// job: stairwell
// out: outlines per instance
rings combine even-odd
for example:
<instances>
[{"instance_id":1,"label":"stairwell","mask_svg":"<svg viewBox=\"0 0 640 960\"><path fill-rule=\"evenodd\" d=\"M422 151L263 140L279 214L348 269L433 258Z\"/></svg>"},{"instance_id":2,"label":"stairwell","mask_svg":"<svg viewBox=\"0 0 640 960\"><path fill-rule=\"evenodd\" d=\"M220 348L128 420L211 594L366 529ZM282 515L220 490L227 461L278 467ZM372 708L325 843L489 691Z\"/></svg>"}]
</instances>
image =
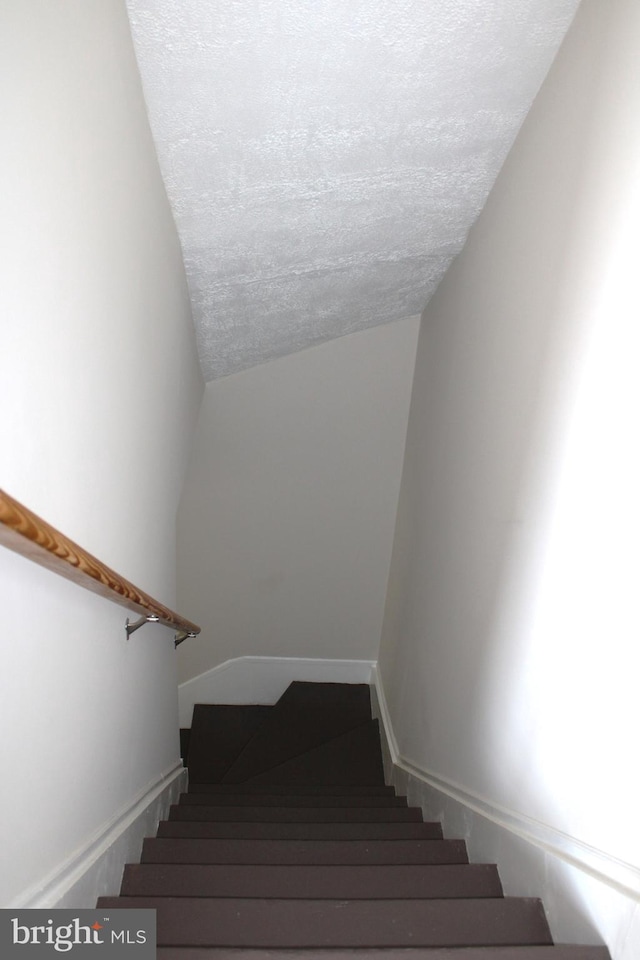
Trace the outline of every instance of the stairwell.
<instances>
[{"instance_id":1,"label":"stairwell","mask_svg":"<svg viewBox=\"0 0 640 960\"><path fill-rule=\"evenodd\" d=\"M607 948L553 944L542 904L538 899L505 897L495 864L469 864L465 842L443 838L440 824L424 822L421 812L384 783L378 726L371 716L368 686L294 682L274 706L196 705L188 743L189 789L158 828L157 837L145 840L140 864L127 864L119 897L100 897L98 907L157 909L158 957L168 960L212 958L246 960L287 957L291 960L339 960L369 956L388 960L609 960Z\"/></svg>"}]
</instances>

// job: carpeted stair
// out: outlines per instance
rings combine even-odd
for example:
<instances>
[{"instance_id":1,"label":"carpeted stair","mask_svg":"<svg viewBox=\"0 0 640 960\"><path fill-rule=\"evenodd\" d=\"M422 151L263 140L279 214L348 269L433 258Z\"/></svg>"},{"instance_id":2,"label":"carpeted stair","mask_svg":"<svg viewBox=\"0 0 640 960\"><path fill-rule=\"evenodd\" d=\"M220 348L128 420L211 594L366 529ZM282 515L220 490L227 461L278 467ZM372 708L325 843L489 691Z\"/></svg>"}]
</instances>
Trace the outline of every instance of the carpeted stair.
<instances>
[{"instance_id":1,"label":"carpeted stair","mask_svg":"<svg viewBox=\"0 0 640 960\"><path fill-rule=\"evenodd\" d=\"M424 822L419 808L411 808L384 781L377 722L371 719L368 686L294 682L274 707L196 705L190 734L182 737L190 778L189 790L159 826L156 838L145 839L141 863L126 866L120 896L99 898L98 907L149 907L157 909L158 957L162 960L276 960L356 960L374 956L378 960L609 960L605 947L554 946L542 905L537 899L504 897L495 865L469 864L464 841L443 839L440 824Z\"/></svg>"}]
</instances>

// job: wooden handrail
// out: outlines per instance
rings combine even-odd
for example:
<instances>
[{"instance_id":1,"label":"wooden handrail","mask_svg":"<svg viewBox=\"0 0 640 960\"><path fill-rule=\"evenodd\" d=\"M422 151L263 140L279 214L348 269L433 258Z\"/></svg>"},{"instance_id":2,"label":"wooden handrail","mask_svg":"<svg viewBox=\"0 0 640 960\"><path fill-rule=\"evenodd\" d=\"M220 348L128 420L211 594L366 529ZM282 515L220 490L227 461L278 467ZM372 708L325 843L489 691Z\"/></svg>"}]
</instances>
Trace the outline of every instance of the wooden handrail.
<instances>
[{"instance_id":1,"label":"wooden handrail","mask_svg":"<svg viewBox=\"0 0 640 960\"><path fill-rule=\"evenodd\" d=\"M0 489L0 544L16 552L76 584L143 616L157 618L157 622L177 630L181 634L199 634L200 627L175 613L136 587L21 504Z\"/></svg>"}]
</instances>

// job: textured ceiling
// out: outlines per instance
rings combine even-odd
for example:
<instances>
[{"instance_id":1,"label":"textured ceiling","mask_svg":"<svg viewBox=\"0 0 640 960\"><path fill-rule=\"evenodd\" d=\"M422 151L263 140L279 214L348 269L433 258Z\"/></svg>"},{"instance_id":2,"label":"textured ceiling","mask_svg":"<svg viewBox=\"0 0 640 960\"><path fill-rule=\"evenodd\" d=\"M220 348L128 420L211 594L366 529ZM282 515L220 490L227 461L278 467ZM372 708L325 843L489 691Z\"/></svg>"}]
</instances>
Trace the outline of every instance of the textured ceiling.
<instances>
[{"instance_id":1,"label":"textured ceiling","mask_svg":"<svg viewBox=\"0 0 640 960\"><path fill-rule=\"evenodd\" d=\"M183 248L204 375L209 380L350 332L419 313L464 242L577 7L576 0L126 0L159 159Z\"/></svg>"}]
</instances>

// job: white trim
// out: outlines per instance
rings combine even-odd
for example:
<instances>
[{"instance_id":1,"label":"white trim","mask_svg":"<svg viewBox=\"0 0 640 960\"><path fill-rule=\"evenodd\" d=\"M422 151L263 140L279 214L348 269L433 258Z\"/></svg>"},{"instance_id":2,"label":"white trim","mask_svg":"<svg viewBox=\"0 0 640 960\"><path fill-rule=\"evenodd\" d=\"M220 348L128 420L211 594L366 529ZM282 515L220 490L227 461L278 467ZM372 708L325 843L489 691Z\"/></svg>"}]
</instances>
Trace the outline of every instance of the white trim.
<instances>
[{"instance_id":1,"label":"white trim","mask_svg":"<svg viewBox=\"0 0 640 960\"><path fill-rule=\"evenodd\" d=\"M379 715L378 719L381 720L391 758L392 763L399 767L401 758L387 702L379 672L377 662L372 666L371 675L371 681L375 691Z\"/></svg>"},{"instance_id":2,"label":"white trim","mask_svg":"<svg viewBox=\"0 0 640 960\"><path fill-rule=\"evenodd\" d=\"M523 840L558 858L635 900L640 900L640 869L557 829L550 825L499 805L452 781L425 768L400 753L377 664L372 667L372 681L377 697L379 714L392 763L410 777L421 782Z\"/></svg>"},{"instance_id":3,"label":"white trim","mask_svg":"<svg viewBox=\"0 0 640 960\"><path fill-rule=\"evenodd\" d=\"M181 727L190 727L194 703L255 704L273 705L294 680L370 684L374 661L333 659L251 656L244 656L228 660L194 678L188 680L179 685L179 714Z\"/></svg>"},{"instance_id":4,"label":"white trim","mask_svg":"<svg viewBox=\"0 0 640 960\"><path fill-rule=\"evenodd\" d=\"M186 786L187 774L181 761L165 772L150 786L139 792L130 804L103 825L86 843L40 881L24 891L6 906L10 908L49 909L65 906L74 907L94 907L97 896L118 894L124 863L138 858L143 837L154 833L158 822L167 813L169 806Z\"/></svg>"}]
</instances>

